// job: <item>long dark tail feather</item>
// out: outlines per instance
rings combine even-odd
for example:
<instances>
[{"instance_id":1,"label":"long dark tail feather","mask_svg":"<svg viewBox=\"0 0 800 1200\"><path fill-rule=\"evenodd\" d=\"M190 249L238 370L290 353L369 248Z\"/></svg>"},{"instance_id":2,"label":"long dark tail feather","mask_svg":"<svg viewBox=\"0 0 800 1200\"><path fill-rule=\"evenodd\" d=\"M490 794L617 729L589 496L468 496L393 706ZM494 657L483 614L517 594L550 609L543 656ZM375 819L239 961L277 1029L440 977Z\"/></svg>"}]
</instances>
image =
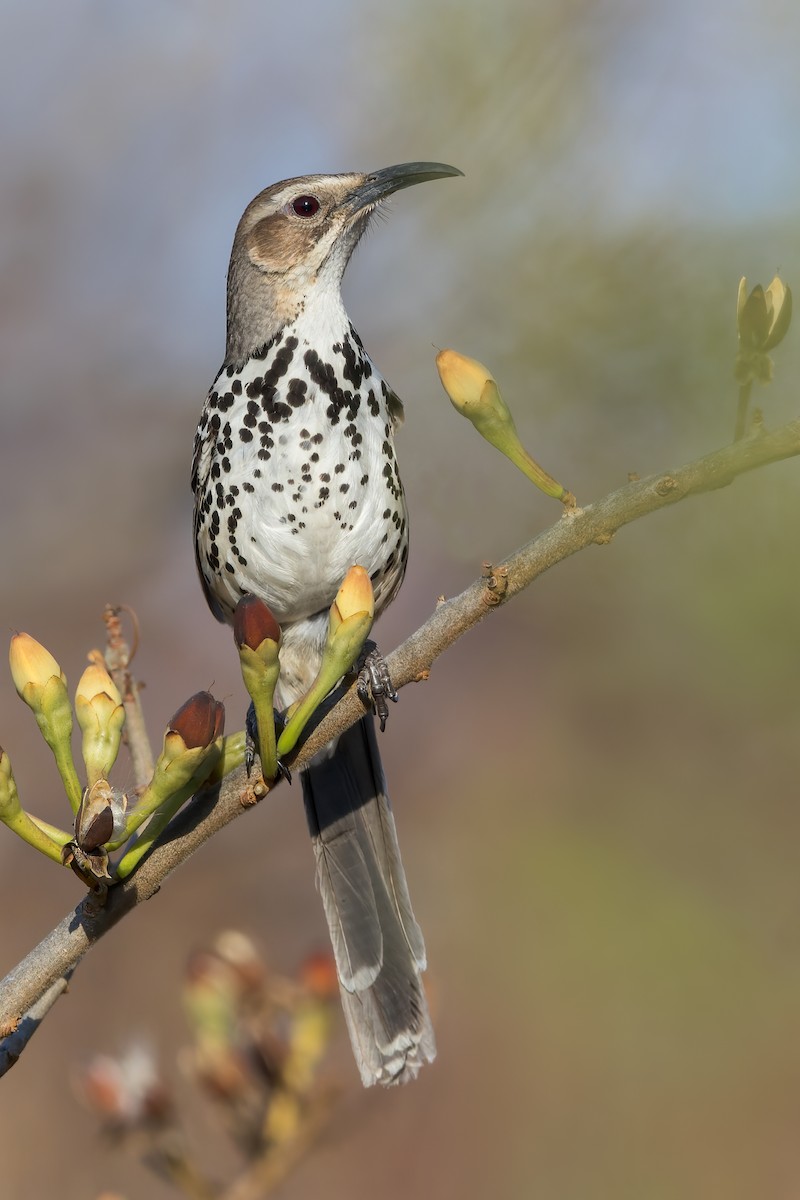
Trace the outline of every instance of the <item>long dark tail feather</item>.
<instances>
[{"instance_id":1,"label":"long dark tail feather","mask_svg":"<svg viewBox=\"0 0 800 1200\"><path fill-rule=\"evenodd\" d=\"M326 913L339 976L341 996L354 1054L365 1086L404 1082L415 1077L423 1064L435 1058L435 1042L421 979L426 963L423 937L412 910L371 716L364 718L340 737L333 751L323 752L302 775L304 801L316 858L317 882Z\"/></svg>"}]
</instances>

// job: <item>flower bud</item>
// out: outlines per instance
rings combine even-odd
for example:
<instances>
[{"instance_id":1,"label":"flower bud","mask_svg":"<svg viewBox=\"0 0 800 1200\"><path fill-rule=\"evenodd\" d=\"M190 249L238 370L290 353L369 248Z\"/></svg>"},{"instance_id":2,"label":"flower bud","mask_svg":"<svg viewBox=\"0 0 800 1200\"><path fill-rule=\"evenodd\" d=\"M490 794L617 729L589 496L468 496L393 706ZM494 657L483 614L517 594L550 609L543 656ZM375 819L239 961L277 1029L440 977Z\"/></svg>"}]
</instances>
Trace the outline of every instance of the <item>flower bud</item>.
<instances>
[{"instance_id":1,"label":"flower bud","mask_svg":"<svg viewBox=\"0 0 800 1200\"><path fill-rule=\"evenodd\" d=\"M256 596L246 595L238 602L234 615L234 637L238 648L243 681L253 703L258 731L258 747L262 773L266 780L274 779L277 772L273 702L280 671L279 657L281 630L268 606Z\"/></svg>"},{"instance_id":2,"label":"flower bud","mask_svg":"<svg viewBox=\"0 0 800 1200\"><path fill-rule=\"evenodd\" d=\"M224 727L224 705L216 700L208 691L202 691L195 694L180 707L169 721L167 734L177 734L184 744L184 748L190 750L208 747L222 734Z\"/></svg>"},{"instance_id":3,"label":"flower bud","mask_svg":"<svg viewBox=\"0 0 800 1200\"><path fill-rule=\"evenodd\" d=\"M374 592L368 572L361 565L354 565L348 571L331 607L330 616L331 626L337 627L350 618L367 616L371 623L374 616Z\"/></svg>"},{"instance_id":4,"label":"flower bud","mask_svg":"<svg viewBox=\"0 0 800 1200\"><path fill-rule=\"evenodd\" d=\"M487 382L494 382L493 376L483 364L451 349L444 349L437 354L436 365L443 386L454 407L466 415L468 410L480 405L483 392Z\"/></svg>"},{"instance_id":5,"label":"flower bud","mask_svg":"<svg viewBox=\"0 0 800 1200\"><path fill-rule=\"evenodd\" d=\"M264 602L254 595L247 594L238 602L234 615L233 627L235 640L238 648L246 646L256 652L265 639L279 644L281 640L281 630L270 609Z\"/></svg>"},{"instance_id":6,"label":"flower bud","mask_svg":"<svg viewBox=\"0 0 800 1200\"><path fill-rule=\"evenodd\" d=\"M479 434L508 458L543 492L570 507L575 505L575 497L543 469L522 446L512 415L501 395L493 376L482 364L451 349L444 349L437 354L436 363L442 384L454 407L473 424Z\"/></svg>"},{"instance_id":7,"label":"flower bud","mask_svg":"<svg viewBox=\"0 0 800 1200\"><path fill-rule=\"evenodd\" d=\"M289 709L289 719L277 742L278 755L287 754L296 745L303 730L316 710L329 693L356 663L371 629L374 618L374 595L368 572L362 566L354 565L349 570L330 609L328 634L317 675L307 693Z\"/></svg>"},{"instance_id":8,"label":"flower bud","mask_svg":"<svg viewBox=\"0 0 800 1200\"><path fill-rule=\"evenodd\" d=\"M117 878L125 878L132 871L181 805L204 784L217 764L221 753L220 741L224 727L224 705L206 691L194 695L178 709L171 719L164 737L163 749L156 762L152 778L135 809L129 814L123 830L109 845L109 850L117 849L148 817L152 818L146 829L116 867Z\"/></svg>"},{"instance_id":9,"label":"flower bud","mask_svg":"<svg viewBox=\"0 0 800 1200\"><path fill-rule=\"evenodd\" d=\"M11 672L17 692L33 712L42 735L53 753L68 797L74 812L79 807L82 791L73 762L71 748L72 712L66 687L66 678L52 655L26 632L12 636L9 654Z\"/></svg>"},{"instance_id":10,"label":"flower bud","mask_svg":"<svg viewBox=\"0 0 800 1200\"><path fill-rule=\"evenodd\" d=\"M172 1106L171 1098L159 1075L155 1055L149 1046L138 1042L117 1059L106 1055L96 1055L80 1073L76 1079L77 1089L84 1103L108 1126L117 1130L127 1130L144 1126L151 1127L169 1122Z\"/></svg>"},{"instance_id":11,"label":"flower bud","mask_svg":"<svg viewBox=\"0 0 800 1200\"><path fill-rule=\"evenodd\" d=\"M59 835L66 841L68 836L50 826L43 828L22 808L9 756L0 746L0 819L9 829L42 853L56 862L61 862L61 843L55 841L55 836ZM48 832L48 828L53 832L53 838Z\"/></svg>"},{"instance_id":12,"label":"flower bud","mask_svg":"<svg viewBox=\"0 0 800 1200\"><path fill-rule=\"evenodd\" d=\"M334 956L329 951L318 951L308 956L302 964L299 970L299 979L304 988L312 995L321 1000L330 1000L339 996L339 984Z\"/></svg>"},{"instance_id":13,"label":"flower bud","mask_svg":"<svg viewBox=\"0 0 800 1200\"><path fill-rule=\"evenodd\" d=\"M17 816L21 811L21 806L10 759L6 751L0 747L0 820L5 822Z\"/></svg>"},{"instance_id":14,"label":"flower bud","mask_svg":"<svg viewBox=\"0 0 800 1200\"><path fill-rule=\"evenodd\" d=\"M92 663L86 668L77 686L75 698L75 713L83 735L82 752L90 785L107 777L118 755L125 718L125 712L121 695L105 667L98 663Z\"/></svg>"},{"instance_id":15,"label":"flower bud","mask_svg":"<svg viewBox=\"0 0 800 1200\"><path fill-rule=\"evenodd\" d=\"M748 296L746 278L741 278L737 300L737 327L740 344L743 351L755 351L766 352L774 348L783 340L789 327L792 313L792 300L791 289L776 275L765 290L757 284Z\"/></svg>"}]
</instances>

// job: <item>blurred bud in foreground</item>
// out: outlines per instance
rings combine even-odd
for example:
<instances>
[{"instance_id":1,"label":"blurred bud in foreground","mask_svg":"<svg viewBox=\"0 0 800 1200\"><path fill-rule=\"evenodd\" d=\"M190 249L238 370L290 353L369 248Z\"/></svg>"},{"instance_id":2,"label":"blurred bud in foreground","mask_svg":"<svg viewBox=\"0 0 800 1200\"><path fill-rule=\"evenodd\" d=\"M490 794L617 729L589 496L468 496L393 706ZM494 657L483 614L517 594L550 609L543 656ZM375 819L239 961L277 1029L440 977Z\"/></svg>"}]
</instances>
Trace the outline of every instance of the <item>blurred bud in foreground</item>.
<instances>
[{"instance_id":1,"label":"blurred bud in foreground","mask_svg":"<svg viewBox=\"0 0 800 1200\"><path fill-rule=\"evenodd\" d=\"M183 993L183 1007L192 1035L191 1067L196 1077L216 1099L237 1102L250 1095L253 1086L239 1010L239 983L235 971L215 954L207 951L198 951L191 956L187 965Z\"/></svg>"},{"instance_id":2,"label":"blurred bud in foreground","mask_svg":"<svg viewBox=\"0 0 800 1200\"><path fill-rule=\"evenodd\" d=\"M82 790L75 768L71 753L72 712L66 686L66 678L55 659L44 647L28 634L20 633L13 636L10 643L9 660L13 680L19 696L32 710L44 739L52 751L68 797L74 813L80 805Z\"/></svg>"},{"instance_id":3,"label":"blurred bud in foreground","mask_svg":"<svg viewBox=\"0 0 800 1200\"><path fill-rule=\"evenodd\" d=\"M482 364L451 349L444 349L437 354L436 363L441 382L453 406L472 423L480 435L508 458L543 492L571 507L575 505L575 497L543 469L527 452L520 441L512 416L490 372Z\"/></svg>"},{"instance_id":4,"label":"blurred bud in foreground","mask_svg":"<svg viewBox=\"0 0 800 1200\"><path fill-rule=\"evenodd\" d=\"M85 669L76 689L75 702L76 717L83 734L82 753L87 772L87 780L90 786L100 779L106 779L118 755L125 718L125 712L120 694L110 675L102 664L94 662Z\"/></svg>"},{"instance_id":5,"label":"blurred bud in foreground","mask_svg":"<svg viewBox=\"0 0 800 1200\"><path fill-rule=\"evenodd\" d=\"M277 773L277 757L274 712L274 695L280 671L279 657L281 630L269 607L256 596L246 595L238 602L234 615L234 638L238 648L243 681L253 703L258 731L259 751L262 773L266 780L273 780Z\"/></svg>"},{"instance_id":6,"label":"blurred bud in foreground","mask_svg":"<svg viewBox=\"0 0 800 1200\"><path fill-rule=\"evenodd\" d=\"M213 944L213 952L227 965L236 981L240 996L243 1000L260 995L266 983L267 977L267 970L265 961L252 939L239 930L226 930L216 937Z\"/></svg>"},{"instance_id":7,"label":"blurred bud in foreground","mask_svg":"<svg viewBox=\"0 0 800 1200\"><path fill-rule=\"evenodd\" d=\"M349 569L330 609L328 634L317 676L306 695L289 710L289 721L278 739L277 751L280 756L294 749L303 730L318 707L343 676L353 668L361 653L374 621L374 595L369 574L361 565L354 565Z\"/></svg>"},{"instance_id":8,"label":"blurred bud in foreground","mask_svg":"<svg viewBox=\"0 0 800 1200\"><path fill-rule=\"evenodd\" d=\"M324 952L309 956L299 970L300 991L292 1006L290 1022L280 1069L280 1086L273 1098L265 1117L264 1126L265 1140L279 1145L289 1143L299 1134L306 1112L306 1098L312 1089L322 1060L330 1042L338 1006L339 984L332 955Z\"/></svg>"},{"instance_id":9,"label":"blurred bud in foreground","mask_svg":"<svg viewBox=\"0 0 800 1200\"><path fill-rule=\"evenodd\" d=\"M163 1125L169 1121L172 1109L170 1096L159 1075L155 1055L148 1045L137 1043L119 1058L98 1054L74 1077L75 1090L85 1105L110 1129L116 1132L126 1132L137 1128Z\"/></svg>"},{"instance_id":10,"label":"blurred bud in foreground","mask_svg":"<svg viewBox=\"0 0 800 1200\"><path fill-rule=\"evenodd\" d=\"M776 275L766 289L757 284L748 295L746 277L741 277L737 299L737 330L742 349L768 351L775 348L784 338L789 328L792 312L792 300L791 289Z\"/></svg>"},{"instance_id":11,"label":"blurred bud in foreground","mask_svg":"<svg viewBox=\"0 0 800 1200\"><path fill-rule=\"evenodd\" d=\"M302 963L298 973L300 983L309 994L323 1000L330 1000L337 999L339 995L339 984L334 957L331 952L324 950L310 954Z\"/></svg>"},{"instance_id":12,"label":"blurred bud in foreground","mask_svg":"<svg viewBox=\"0 0 800 1200\"><path fill-rule=\"evenodd\" d=\"M737 299L737 329L739 344L739 351L736 357L734 372L737 382L743 386L753 382L769 383L773 374L773 364L768 352L778 346L789 330L792 312L792 291L776 276L765 290L757 284L748 295L746 277L740 280Z\"/></svg>"}]
</instances>

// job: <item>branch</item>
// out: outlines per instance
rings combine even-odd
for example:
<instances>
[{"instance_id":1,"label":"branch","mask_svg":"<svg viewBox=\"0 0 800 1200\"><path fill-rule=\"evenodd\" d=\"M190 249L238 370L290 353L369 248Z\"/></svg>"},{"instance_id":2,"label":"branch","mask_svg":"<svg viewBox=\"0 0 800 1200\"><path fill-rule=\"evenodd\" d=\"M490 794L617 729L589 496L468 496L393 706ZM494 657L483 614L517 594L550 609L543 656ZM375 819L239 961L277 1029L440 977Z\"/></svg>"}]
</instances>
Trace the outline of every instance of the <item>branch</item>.
<instances>
[{"instance_id":1,"label":"branch","mask_svg":"<svg viewBox=\"0 0 800 1200\"><path fill-rule=\"evenodd\" d=\"M483 576L454 599L440 603L431 618L386 659L396 688L427 678L433 662L455 641L497 607L530 585L543 572L587 546L607 544L622 526L690 496L724 487L741 474L800 454L800 419L769 433L758 433L670 472L634 481L583 509L565 510L557 522L498 565L486 568ZM164 879L208 839L268 793L260 781L253 786L240 768L212 789L197 794L169 825L159 843L131 878L111 889L106 906L100 909L89 895L0 983L0 1031L16 1029L24 1013L75 967L87 950L131 910L158 891ZM301 769L326 743L358 720L365 711L352 686L320 716L312 732L288 763L295 770Z\"/></svg>"}]
</instances>

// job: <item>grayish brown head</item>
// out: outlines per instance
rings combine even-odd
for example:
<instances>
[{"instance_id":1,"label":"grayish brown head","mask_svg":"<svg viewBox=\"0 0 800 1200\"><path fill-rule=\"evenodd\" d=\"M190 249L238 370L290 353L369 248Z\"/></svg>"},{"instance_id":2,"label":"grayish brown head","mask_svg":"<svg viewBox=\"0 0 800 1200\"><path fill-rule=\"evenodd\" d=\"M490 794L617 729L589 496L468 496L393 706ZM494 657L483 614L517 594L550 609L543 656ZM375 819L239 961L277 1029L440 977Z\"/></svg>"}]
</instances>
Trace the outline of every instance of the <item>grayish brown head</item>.
<instances>
[{"instance_id":1,"label":"grayish brown head","mask_svg":"<svg viewBox=\"0 0 800 1200\"><path fill-rule=\"evenodd\" d=\"M287 323L293 322L315 295L333 307L340 306L340 285L344 270L377 205L395 191L428 180L463 174L457 169L443 164L418 162L389 167L368 174L310 175L276 183L259 194L246 208L236 231L228 276L228 306L227 363L239 365Z\"/></svg>"}]
</instances>

